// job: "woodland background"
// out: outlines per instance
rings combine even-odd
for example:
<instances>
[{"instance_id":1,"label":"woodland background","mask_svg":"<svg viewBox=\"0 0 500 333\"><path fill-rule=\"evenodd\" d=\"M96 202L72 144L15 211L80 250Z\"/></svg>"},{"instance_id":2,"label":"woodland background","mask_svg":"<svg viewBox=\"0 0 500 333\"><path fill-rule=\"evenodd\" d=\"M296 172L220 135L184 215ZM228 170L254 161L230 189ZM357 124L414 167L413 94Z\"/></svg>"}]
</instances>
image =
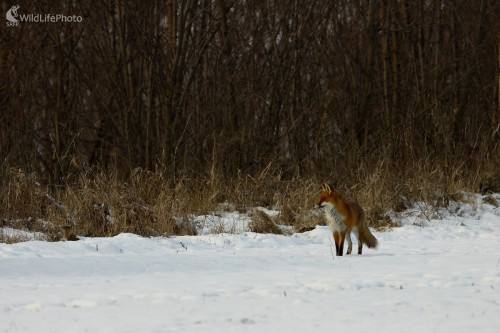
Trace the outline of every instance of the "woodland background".
<instances>
[{"instance_id":1,"label":"woodland background","mask_svg":"<svg viewBox=\"0 0 500 333\"><path fill-rule=\"evenodd\" d=\"M60 13L83 16L83 23L22 23L17 27L0 28L0 217L8 224L14 221L58 221L78 225L90 219L94 226L78 230L83 233L113 233L124 229L104 225L113 211L115 224L130 228L140 221L142 227L131 230L148 235L143 224L169 221L194 211L204 211L226 201L242 206L271 205L289 209L288 220L309 208L324 181L331 181L364 205L375 222L385 210L402 208L419 199L443 205L460 190L479 191L500 190L500 4L493 0L345 0L331 1L309 0L233 1L226 0L110 1L23 1L18 13ZM4 14L15 2L3 1L0 6ZM162 232L179 233L169 224Z\"/></svg>"}]
</instances>

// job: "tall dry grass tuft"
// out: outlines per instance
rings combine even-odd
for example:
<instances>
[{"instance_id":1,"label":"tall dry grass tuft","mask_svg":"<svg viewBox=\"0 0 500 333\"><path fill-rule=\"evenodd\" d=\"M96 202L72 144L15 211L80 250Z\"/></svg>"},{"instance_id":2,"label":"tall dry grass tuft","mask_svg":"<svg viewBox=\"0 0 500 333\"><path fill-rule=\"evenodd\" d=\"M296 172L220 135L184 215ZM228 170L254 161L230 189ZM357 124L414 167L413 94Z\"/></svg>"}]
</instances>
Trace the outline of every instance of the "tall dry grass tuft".
<instances>
[{"instance_id":1,"label":"tall dry grass tuft","mask_svg":"<svg viewBox=\"0 0 500 333\"><path fill-rule=\"evenodd\" d=\"M169 188L161 173L146 172L139 169L134 171L127 181L119 180L116 174L107 174L98 169L92 169L80 174L75 183L56 190L39 184L35 175L29 175L19 170L11 170L8 175L9 179L0 190L0 211L1 225L19 229L43 232L48 234L50 240L64 239L65 232L85 236L111 236L126 232L147 236L165 236L181 234L195 234L196 230L189 214L202 211L206 208L205 203L195 199L187 188L180 184L174 188Z\"/></svg>"},{"instance_id":2,"label":"tall dry grass tuft","mask_svg":"<svg viewBox=\"0 0 500 333\"><path fill-rule=\"evenodd\" d=\"M0 207L1 215L4 221L8 221L16 219L22 220L31 219L36 216L43 214L45 210L45 206L42 199L43 197L43 191L35 176L27 174L20 169L10 169L7 173L8 182L6 180L1 190Z\"/></svg>"},{"instance_id":3,"label":"tall dry grass tuft","mask_svg":"<svg viewBox=\"0 0 500 333\"><path fill-rule=\"evenodd\" d=\"M181 185L173 189L167 187L167 183L160 172L154 173L138 169L131 174L127 182L119 181L114 174L109 175L99 171L82 175L77 185L66 190L61 199L71 213L71 223L77 234L93 236L110 236L125 232L146 236L165 236L177 234L194 234L195 230L188 220L182 218L186 215L187 207L193 203L188 199L186 192Z\"/></svg>"},{"instance_id":4,"label":"tall dry grass tuft","mask_svg":"<svg viewBox=\"0 0 500 333\"><path fill-rule=\"evenodd\" d=\"M283 234L283 232L273 219L273 218L263 211L258 209L255 209L250 212L249 216L250 216L252 220L249 224L250 231L258 233L266 233L279 234Z\"/></svg>"},{"instance_id":5,"label":"tall dry grass tuft","mask_svg":"<svg viewBox=\"0 0 500 333\"><path fill-rule=\"evenodd\" d=\"M282 183L279 191L275 193L274 198L276 207L279 211L278 219L278 223L289 226L293 226L296 232L304 232L312 229L317 225L326 225L321 213L312 209L314 203L318 200L320 187L317 180L313 179L301 179L297 178Z\"/></svg>"},{"instance_id":6,"label":"tall dry grass tuft","mask_svg":"<svg viewBox=\"0 0 500 333\"><path fill-rule=\"evenodd\" d=\"M40 184L36 176L32 174L27 174L23 170L11 168L6 173L6 179L0 189L0 226L29 231L40 232L48 235L48 240L53 240L58 239L60 230L53 222L53 217L58 215L65 208L57 204L54 206L54 198L48 194L47 187Z\"/></svg>"}]
</instances>

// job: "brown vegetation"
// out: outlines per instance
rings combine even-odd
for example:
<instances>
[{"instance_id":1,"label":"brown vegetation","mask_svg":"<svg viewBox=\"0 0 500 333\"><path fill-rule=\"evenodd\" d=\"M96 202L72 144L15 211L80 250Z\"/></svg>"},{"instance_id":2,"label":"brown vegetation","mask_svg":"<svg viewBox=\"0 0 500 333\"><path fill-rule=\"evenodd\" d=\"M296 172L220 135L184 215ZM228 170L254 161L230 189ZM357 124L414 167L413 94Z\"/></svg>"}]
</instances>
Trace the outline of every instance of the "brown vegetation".
<instances>
[{"instance_id":1,"label":"brown vegetation","mask_svg":"<svg viewBox=\"0 0 500 333\"><path fill-rule=\"evenodd\" d=\"M283 230L276 224L272 217L263 211L258 209L254 209L251 213L250 216L252 220L249 224L249 229L254 232L259 233L283 234Z\"/></svg>"},{"instance_id":2,"label":"brown vegetation","mask_svg":"<svg viewBox=\"0 0 500 333\"><path fill-rule=\"evenodd\" d=\"M77 235L110 235L125 231L146 235L192 234L190 214L208 212L222 202L230 202L242 210L257 206L284 208L279 219L305 230L314 218L307 212L323 181L334 181L349 196L361 202L374 224L381 222L387 209L402 209L415 200L435 202L461 189L490 192L500 180L500 31L497 2L484 0L422 1L318 1L300 0L272 1L139 1L117 0L92 3L57 1L24 1L18 13L60 13L83 16L83 23L20 23L18 27L0 27L0 219L7 224L26 222L32 230L71 225ZM2 14L11 5L2 3Z\"/></svg>"}]
</instances>

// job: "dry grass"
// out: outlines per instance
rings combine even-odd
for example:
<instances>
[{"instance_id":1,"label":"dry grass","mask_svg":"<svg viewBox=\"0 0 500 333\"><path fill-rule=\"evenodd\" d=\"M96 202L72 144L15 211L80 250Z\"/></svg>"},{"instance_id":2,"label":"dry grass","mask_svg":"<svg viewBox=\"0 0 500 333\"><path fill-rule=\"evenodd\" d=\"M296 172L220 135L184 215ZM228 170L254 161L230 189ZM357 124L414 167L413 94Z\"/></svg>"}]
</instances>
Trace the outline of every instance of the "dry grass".
<instances>
[{"instance_id":1,"label":"dry grass","mask_svg":"<svg viewBox=\"0 0 500 333\"><path fill-rule=\"evenodd\" d=\"M195 229L187 215L190 212L202 209L202 205L193 205L196 200L188 196L188 191L181 186L173 189L165 187L160 173L149 173L137 170L127 182L120 181L113 175L107 175L97 170L93 170L81 175L76 183L63 189L54 190L47 186L40 185L34 176L28 175L18 170L13 170L9 182L2 189L0 199L2 203L1 217L3 226L24 230L38 231L50 235L51 240L64 239L64 227L68 225L72 233L85 236L111 236L125 232L148 236L188 234L195 234Z\"/></svg>"},{"instance_id":2,"label":"dry grass","mask_svg":"<svg viewBox=\"0 0 500 333\"><path fill-rule=\"evenodd\" d=\"M495 207L499 207L500 206L500 202L493 196L490 194L486 196L485 195L484 202L491 205ZM500 194L500 191L499 192Z\"/></svg>"},{"instance_id":3,"label":"dry grass","mask_svg":"<svg viewBox=\"0 0 500 333\"><path fill-rule=\"evenodd\" d=\"M283 234L283 232L275 222L273 218L263 211L259 209L255 209L249 214L251 218L251 222L249 223L249 227L250 231L258 233L266 233L279 234Z\"/></svg>"},{"instance_id":4,"label":"dry grass","mask_svg":"<svg viewBox=\"0 0 500 333\"><path fill-rule=\"evenodd\" d=\"M73 235L90 236L111 236L126 232L149 236L192 235L196 234L193 216L204 215L223 210L236 210L251 217L250 230L262 233L283 233L279 225L292 226L296 232L307 231L325 223L322 213L311 208L319 197L321 183L326 181L337 185L347 198L359 202L365 210L369 226L381 230L397 227L399 223L390 219L386 213L390 211L403 211L418 202L425 202L427 207L436 209L448 206L450 202L469 200L460 194L462 190L477 191L485 178L492 184L499 178L494 168L484 175L479 173L467 181L463 178L461 167L451 168L439 168L431 163L416 163L410 168L395 171L393 166L381 161L370 168L360 166L351 177L340 177L330 176L326 179L298 178L283 180L282 174L268 167L255 177L241 175L231 180L221 178L212 170L205 179L182 179L173 185L159 172L148 172L137 168L127 179L120 179L114 174L108 174L98 169L91 169L74 177L74 181L64 187L51 187L40 183L35 175L26 173L18 169L11 169L4 173L5 177L0 188L0 227L10 227L16 229L42 233L50 240L69 239ZM263 207L278 210L278 215L270 216L254 207ZM0 236L0 242L24 241L20 238Z\"/></svg>"}]
</instances>

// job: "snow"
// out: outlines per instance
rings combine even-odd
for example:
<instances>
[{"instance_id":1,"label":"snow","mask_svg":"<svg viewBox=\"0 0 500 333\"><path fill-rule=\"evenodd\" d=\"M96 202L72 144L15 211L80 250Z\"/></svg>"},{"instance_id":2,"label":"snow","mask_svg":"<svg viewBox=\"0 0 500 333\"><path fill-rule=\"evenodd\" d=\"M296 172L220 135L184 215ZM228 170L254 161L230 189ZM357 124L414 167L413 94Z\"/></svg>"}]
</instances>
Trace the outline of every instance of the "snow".
<instances>
[{"instance_id":1,"label":"snow","mask_svg":"<svg viewBox=\"0 0 500 333\"><path fill-rule=\"evenodd\" d=\"M44 234L39 232L34 232L16 229L8 227L2 227L4 228L0 228L0 236L4 237L8 239L16 239L20 241L37 240L45 240L46 238Z\"/></svg>"},{"instance_id":2,"label":"snow","mask_svg":"<svg viewBox=\"0 0 500 333\"><path fill-rule=\"evenodd\" d=\"M402 226L385 232L373 232L381 244L378 250L364 249L364 255L333 257L332 237L327 227L320 226L309 232L288 236L250 233L243 230L235 234L208 234L167 238L144 238L130 234L122 234L112 238L84 238L77 242L56 242L32 241L14 244L0 244L0 332L330 332L500 332L500 208L481 201L482 197L476 196L473 202L433 214L428 207L417 205L408 211L392 216L401 220ZM246 217L222 213L225 222L240 225L230 218L246 221Z\"/></svg>"},{"instance_id":3,"label":"snow","mask_svg":"<svg viewBox=\"0 0 500 333\"><path fill-rule=\"evenodd\" d=\"M214 214L197 216L193 218L194 221L197 227L197 231L198 235L204 235L212 233L222 233L241 234L248 230L248 225L250 221L250 217L245 214L241 214L237 212L223 212Z\"/></svg>"}]
</instances>

